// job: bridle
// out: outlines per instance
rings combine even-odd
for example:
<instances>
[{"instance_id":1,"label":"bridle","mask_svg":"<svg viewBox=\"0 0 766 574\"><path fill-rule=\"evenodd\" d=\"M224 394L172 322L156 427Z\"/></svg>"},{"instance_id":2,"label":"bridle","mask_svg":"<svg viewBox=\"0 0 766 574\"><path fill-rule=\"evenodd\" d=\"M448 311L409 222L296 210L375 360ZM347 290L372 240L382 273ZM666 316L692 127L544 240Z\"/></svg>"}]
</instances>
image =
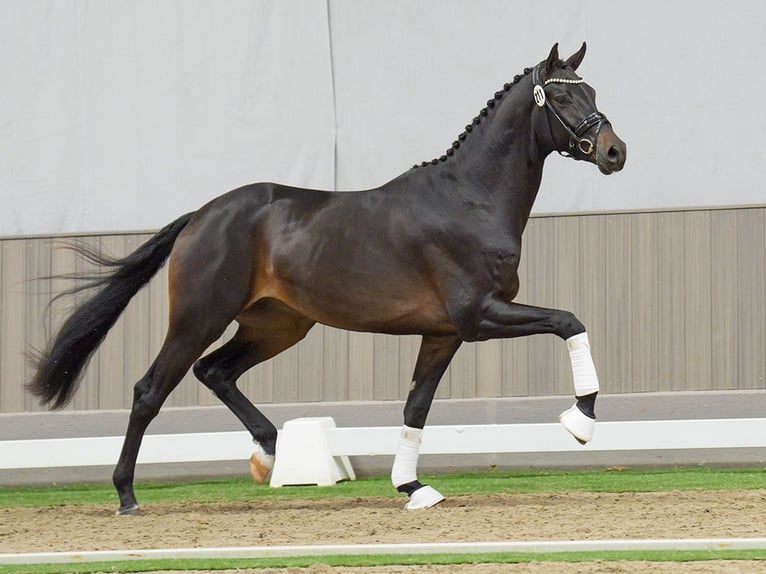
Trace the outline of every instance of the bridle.
<instances>
[{"instance_id":1,"label":"bridle","mask_svg":"<svg viewBox=\"0 0 766 574\"><path fill-rule=\"evenodd\" d=\"M584 83L584 79L549 78L544 82L540 82L539 63L533 70L532 78L534 99L537 106L548 108L570 136L569 145L570 151L576 148L586 156L593 154L595 148L594 144L590 139L583 137L592 127L597 126L596 135L600 129L601 124L608 121L605 115L596 111L583 118L574 128L570 127L559 114L546 96L544 88L550 83L567 84L579 84ZM572 154L559 151L561 155L568 156Z\"/></svg>"}]
</instances>

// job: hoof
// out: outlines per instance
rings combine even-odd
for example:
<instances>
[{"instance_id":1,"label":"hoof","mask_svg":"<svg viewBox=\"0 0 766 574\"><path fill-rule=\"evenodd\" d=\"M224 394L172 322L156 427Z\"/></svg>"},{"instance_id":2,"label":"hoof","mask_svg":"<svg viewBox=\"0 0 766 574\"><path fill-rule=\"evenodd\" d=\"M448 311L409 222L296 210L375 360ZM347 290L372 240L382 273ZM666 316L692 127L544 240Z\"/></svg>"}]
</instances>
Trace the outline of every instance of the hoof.
<instances>
[{"instance_id":1,"label":"hoof","mask_svg":"<svg viewBox=\"0 0 766 574\"><path fill-rule=\"evenodd\" d=\"M138 504L133 505L128 507L122 508L122 507L115 512L116 516L130 516L142 514Z\"/></svg>"},{"instance_id":2,"label":"hoof","mask_svg":"<svg viewBox=\"0 0 766 574\"><path fill-rule=\"evenodd\" d=\"M266 479L274 464L274 456L266 454L262 449L258 449L250 456L250 473L254 481L258 483L263 483Z\"/></svg>"},{"instance_id":3,"label":"hoof","mask_svg":"<svg viewBox=\"0 0 766 574\"><path fill-rule=\"evenodd\" d=\"M408 510L416 510L430 508L444 501L446 498L433 488L426 485L412 492L409 500L405 507Z\"/></svg>"},{"instance_id":4,"label":"hoof","mask_svg":"<svg viewBox=\"0 0 766 574\"><path fill-rule=\"evenodd\" d=\"M580 444L584 445L592 439L596 419L585 416L575 403L572 407L560 414L559 419L561 423L564 427Z\"/></svg>"}]
</instances>

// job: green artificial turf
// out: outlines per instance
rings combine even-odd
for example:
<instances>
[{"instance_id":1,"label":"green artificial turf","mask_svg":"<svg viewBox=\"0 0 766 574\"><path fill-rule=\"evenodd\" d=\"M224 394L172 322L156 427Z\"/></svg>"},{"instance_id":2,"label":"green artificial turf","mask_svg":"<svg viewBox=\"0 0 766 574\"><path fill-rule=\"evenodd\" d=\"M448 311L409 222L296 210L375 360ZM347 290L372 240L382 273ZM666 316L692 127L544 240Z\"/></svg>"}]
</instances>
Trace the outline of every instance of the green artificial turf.
<instances>
[{"instance_id":1,"label":"green artificial turf","mask_svg":"<svg viewBox=\"0 0 766 574\"><path fill-rule=\"evenodd\" d=\"M700 489L708 490L753 489L766 488L766 468L724 469L701 467L667 469L615 469L579 471L495 471L421 476L421 481L432 484L447 496L472 494L550 492L573 491L604 492L641 492ZM168 482L136 482L136 492L140 503L173 502L222 502L247 501L263 497L296 499L303 498L314 499L328 497L395 497L400 496L392 487L388 477L373 477L343 482L328 487L296 486L277 488L255 484L248 478L233 478L198 481ZM55 485L47 487L0 487L0 507L94 504L117 504L116 494L111 484L93 484Z\"/></svg>"}]
</instances>

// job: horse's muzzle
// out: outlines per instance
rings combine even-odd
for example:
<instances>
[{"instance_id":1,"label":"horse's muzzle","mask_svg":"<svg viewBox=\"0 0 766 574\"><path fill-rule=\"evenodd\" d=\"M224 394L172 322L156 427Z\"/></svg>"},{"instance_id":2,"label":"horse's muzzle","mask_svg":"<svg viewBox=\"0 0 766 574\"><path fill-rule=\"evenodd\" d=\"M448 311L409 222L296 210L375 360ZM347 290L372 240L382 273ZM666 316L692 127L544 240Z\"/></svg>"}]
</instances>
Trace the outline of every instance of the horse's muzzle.
<instances>
[{"instance_id":1,"label":"horse's muzzle","mask_svg":"<svg viewBox=\"0 0 766 574\"><path fill-rule=\"evenodd\" d=\"M601 172L606 175L620 171L624 166L626 158L626 145L613 131L610 124L605 124L599 132L596 147L595 162Z\"/></svg>"}]
</instances>

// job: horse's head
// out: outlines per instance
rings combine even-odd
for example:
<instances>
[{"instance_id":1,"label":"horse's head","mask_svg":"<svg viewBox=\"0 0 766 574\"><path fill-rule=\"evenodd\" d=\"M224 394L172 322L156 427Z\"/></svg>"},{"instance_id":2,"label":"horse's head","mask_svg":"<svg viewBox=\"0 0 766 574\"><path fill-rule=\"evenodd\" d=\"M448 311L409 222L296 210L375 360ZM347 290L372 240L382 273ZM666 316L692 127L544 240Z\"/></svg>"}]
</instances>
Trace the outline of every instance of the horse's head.
<instances>
[{"instance_id":1,"label":"horse's head","mask_svg":"<svg viewBox=\"0 0 766 574\"><path fill-rule=\"evenodd\" d=\"M596 91L575 73L584 58L586 47L584 42L580 50L563 62L559 59L558 44L554 45L547 59L536 66L532 72L533 95L535 103L544 114L545 120L536 122L541 141L549 141L554 150L566 156L596 164L602 173L609 174L622 170L626 157L626 145L614 132L610 123L598 110L595 103Z\"/></svg>"}]
</instances>

